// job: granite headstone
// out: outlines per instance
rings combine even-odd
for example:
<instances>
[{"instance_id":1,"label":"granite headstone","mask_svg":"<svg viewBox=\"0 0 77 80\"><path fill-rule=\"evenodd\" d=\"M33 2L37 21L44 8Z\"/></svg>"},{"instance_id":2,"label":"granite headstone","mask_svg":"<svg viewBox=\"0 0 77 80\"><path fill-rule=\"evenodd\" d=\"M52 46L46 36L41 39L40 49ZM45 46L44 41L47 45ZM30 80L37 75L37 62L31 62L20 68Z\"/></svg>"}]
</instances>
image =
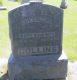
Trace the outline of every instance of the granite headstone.
<instances>
[{"instance_id":1,"label":"granite headstone","mask_svg":"<svg viewBox=\"0 0 77 80\"><path fill-rule=\"evenodd\" d=\"M28 3L20 6L14 9L9 12L9 27L11 42L12 49L12 53L9 59L8 70L10 80L32 80L55 79L65 79L67 74L67 59L63 52L62 51L62 41L63 23L63 10L54 6L49 5L41 3L40 1L38 2L36 1L35 3L33 0Z\"/></svg>"}]
</instances>

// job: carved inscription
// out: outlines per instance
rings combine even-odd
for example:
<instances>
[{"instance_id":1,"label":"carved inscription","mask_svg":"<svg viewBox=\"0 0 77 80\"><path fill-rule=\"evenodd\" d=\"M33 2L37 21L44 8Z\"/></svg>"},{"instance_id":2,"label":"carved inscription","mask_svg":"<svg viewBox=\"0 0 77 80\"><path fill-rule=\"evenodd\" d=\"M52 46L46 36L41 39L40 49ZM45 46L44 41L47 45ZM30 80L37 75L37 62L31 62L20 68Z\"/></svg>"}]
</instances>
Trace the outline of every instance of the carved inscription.
<instances>
[{"instance_id":1,"label":"carved inscription","mask_svg":"<svg viewBox=\"0 0 77 80\"><path fill-rule=\"evenodd\" d=\"M16 8L17 13L13 15L10 15L14 17L13 22L11 22L12 27L11 29L13 36L10 37L12 37L12 41L13 47L12 45L13 53L15 53L17 55L33 55L46 54L59 53L61 46L61 39L62 39L61 35L62 31L60 30L62 30L61 25L62 27L61 20L62 22L61 17L61 15L60 17L61 11L59 14L56 8L54 7L43 6L44 5L38 4L39 5L33 4L35 5L29 5L23 6L17 10ZM16 14L19 13L18 15Z\"/></svg>"},{"instance_id":2,"label":"carved inscription","mask_svg":"<svg viewBox=\"0 0 77 80\"><path fill-rule=\"evenodd\" d=\"M16 38L24 39L37 38L44 38L47 37L45 38L51 37L53 40L55 37L55 32L45 32L43 33L22 33L17 35Z\"/></svg>"},{"instance_id":3,"label":"carved inscription","mask_svg":"<svg viewBox=\"0 0 77 80\"><path fill-rule=\"evenodd\" d=\"M31 16L33 17L23 17L21 18L25 21L22 21L22 25L26 24L24 23L28 24L34 22L44 22L49 23L51 21L50 25L51 23L52 25L52 17L47 16L43 16L35 17ZM48 19L51 18L50 20Z\"/></svg>"},{"instance_id":4,"label":"carved inscription","mask_svg":"<svg viewBox=\"0 0 77 80\"><path fill-rule=\"evenodd\" d=\"M22 27L19 27L18 29L18 33L13 37L15 38L17 42L16 41L17 45L16 43L13 50L15 54L16 53L19 55L26 55L24 54L28 55L32 55L45 54L57 53L58 51L58 46L56 45L52 45L52 41L55 40L56 36L56 35L55 31L51 31L53 26L53 17L51 16L49 20L49 16L45 15L41 15L43 16L39 16L39 17L37 16L33 18L33 16L25 17L27 16L22 17L23 20L21 21L22 23Z\"/></svg>"},{"instance_id":5,"label":"carved inscription","mask_svg":"<svg viewBox=\"0 0 77 80\"><path fill-rule=\"evenodd\" d=\"M55 32L46 32L42 33L26 33L22 34L22 33L17 36L18 38L17 43L16 41L17 45L15 43L16 49L14 49L14 53L17 53L19 55L26 55L24 54L28 55L39 54L44 54L57 53L58 51L58 47L59 46L55 45L56 46L52 45L52 42L55 38Z\"/></svg>"},{"instance_id":6,"label":"carved inscription","mask_svg":"<svg viewBox=\"0 0 77 80\"><path fill-rule=\"evenodd\" d=\"M19 54L22 55L26 55L24 54L29 55L33 55L33 54L35 55L40 54L44 54L57 53L58 51L58 46L44 46L40 47L29 47L17 49L15 51L19 56Z\"/></svg>"}]
</instances>

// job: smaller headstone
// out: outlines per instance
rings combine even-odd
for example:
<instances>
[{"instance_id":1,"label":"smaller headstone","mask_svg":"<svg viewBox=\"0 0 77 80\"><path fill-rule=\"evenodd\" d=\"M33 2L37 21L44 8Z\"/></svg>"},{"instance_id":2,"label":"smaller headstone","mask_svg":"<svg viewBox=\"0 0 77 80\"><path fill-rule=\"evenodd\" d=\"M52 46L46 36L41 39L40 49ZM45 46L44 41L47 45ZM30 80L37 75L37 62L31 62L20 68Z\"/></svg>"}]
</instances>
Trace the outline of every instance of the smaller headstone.
<instances>
[{"instance_id":1,"label":"smaller headstone","mask_svg":"<svg viewBox=\"0 0 77 80\"><path fill-rule=\"evenodd\" d=\"M8 8L1 6L0 5L0 10L6 10Z\"/></svg>"},{"instance_id":2,"label":"smaller headstone","mask_svg":"<svg viewBox=\"0 0 77 80\"><path fill-rule=\"evenodd\" d=\"M60 7L60 8L65 9L67 8L67 4L66 0L62 0Z\"/></svg>"}]
</instances>

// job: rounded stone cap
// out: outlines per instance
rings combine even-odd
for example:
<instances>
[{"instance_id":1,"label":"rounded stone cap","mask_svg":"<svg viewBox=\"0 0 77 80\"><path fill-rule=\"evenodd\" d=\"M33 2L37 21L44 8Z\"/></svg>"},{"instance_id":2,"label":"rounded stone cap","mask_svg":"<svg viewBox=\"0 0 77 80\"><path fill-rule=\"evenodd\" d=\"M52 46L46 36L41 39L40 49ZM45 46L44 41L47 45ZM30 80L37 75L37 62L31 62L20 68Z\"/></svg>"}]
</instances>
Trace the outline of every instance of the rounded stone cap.
<instances>
[{"instance_id":1,"label":"rounded stone cap","mask_svg":"<svg viewBox=\"0 0 77 80\"><path fill-rule=\"evenodd\" d=\"M31 0L28 2L43 2L43 0Z\"/></svg>"},{"instance_id":2,"label":"rounded stone cap","mask_svg":"<svg viewBox=\"0 0 77 80\"><path fill-rule=\"evenodd\" d=\"M62 0L60 7L60 8L65 9L66 9L68 5L67 6L67 1L66 0Z\"/></svg>"}]
</instances>

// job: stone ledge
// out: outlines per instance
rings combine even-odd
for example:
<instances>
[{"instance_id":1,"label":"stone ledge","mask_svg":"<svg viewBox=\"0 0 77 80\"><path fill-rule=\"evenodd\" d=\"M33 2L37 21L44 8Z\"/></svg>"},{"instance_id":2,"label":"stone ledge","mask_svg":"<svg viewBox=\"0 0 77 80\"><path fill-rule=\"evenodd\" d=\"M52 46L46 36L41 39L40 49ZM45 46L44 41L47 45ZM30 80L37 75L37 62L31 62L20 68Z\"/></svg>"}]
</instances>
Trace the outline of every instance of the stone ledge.
<instances>
[{"instance_id":1,"label":"stone ledge","mask_svg":"<svg viewBox=\"0 0 77 80\"><path fill-rule=\"evenodd\" d=\"M57 78L55 79L60 78L58 79L63 78L65 78L67 75L67 66L68 62L64 54L62 53L63 54L53 55L47 55L35 56L31 56L19 57L15 58L17 57L14 58L13 53L11 56L9 60L9 72L8 70L10 77L11 80L17 79L15 80L20 80L18 79L23 80L21 79L25 80L26 77L27 80L40 79L38 80L42 79L40 80L45 79L52 79ZM29 78L31 79L28 79Z\"/></svg>"}]
</instances>

